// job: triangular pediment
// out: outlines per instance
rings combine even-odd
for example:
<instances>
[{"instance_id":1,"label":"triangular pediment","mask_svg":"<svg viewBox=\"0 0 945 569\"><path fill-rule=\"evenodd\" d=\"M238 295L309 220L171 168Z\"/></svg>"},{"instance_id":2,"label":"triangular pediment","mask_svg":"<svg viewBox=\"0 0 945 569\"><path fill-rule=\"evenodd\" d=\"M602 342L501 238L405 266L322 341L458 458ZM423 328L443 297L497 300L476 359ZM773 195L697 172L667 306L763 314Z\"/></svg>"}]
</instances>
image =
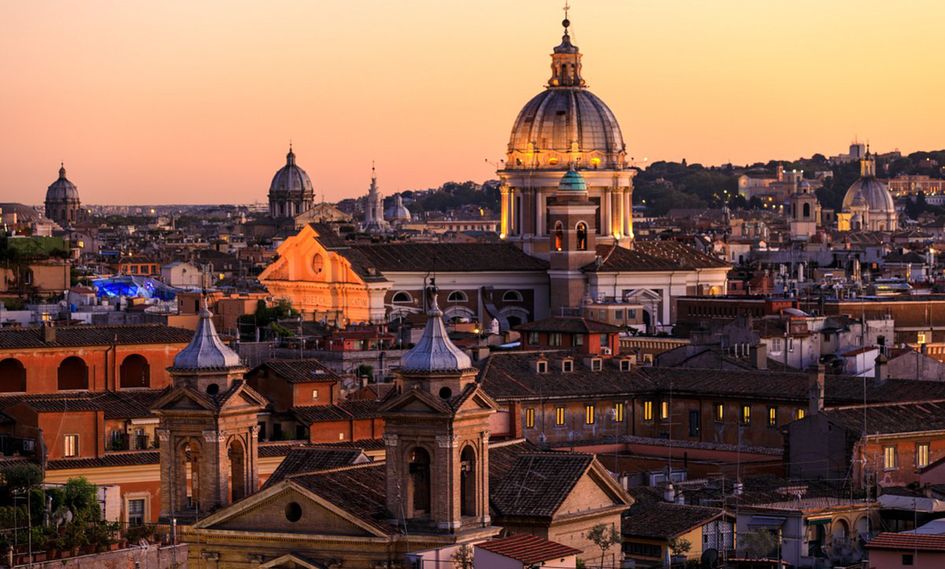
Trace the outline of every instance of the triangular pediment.
<instances>
[{"instance_id":1,"label":"triangular pediment","mask_svg":"<svg viewBox=\"0 0 945 569\"><path fill-rule=\"evenodd\" d=\"M285 554L259 565L259 569L327 569L327 566L321 563L298 556L294 554Z\"/></svg>"},{"instance_id":2,"label":"triangular pediment","mask_svg":"<svg viewBox=\"0 0 945 569\"><path fill-rule=\"evenodd\" d=\"M197 528L247 532L300 534L357 537L368 537L382 535L378 530L363 522L346 510L294 483L289 479L215 513L196 524Z\"/></svg>"},{"instance_id":3,"label":"triangular pediment","mask_svg":"<svg viewBox=\"0 0 945 569\"><path fill-rule=\"evenodd\" d=\"M446 403L423 390L419 389L412 389L403 393L392 399L383 405L380 410L383 413L396 413L400 412L411 413L421 413L452 414L452 410Z\"/></svg>"},{"instance_id":4,"label":"triangular pediment","mask_svg":"<svg viewBox=\"0 0 945 569\"><path fill-rule=\"evenodd\" d=\"M152 410L215 410L212 402L205 396L185 387L179 387L170 391L158 399L154 404Z\"/></svg>"},{"instance_id":5,"label":"triangular pediment","mask_svg":"<svg viewBox=\"0 0 945 569\"><path fill-rule=\"evenodd\" d=\"M461 401L455 413L459 414L472 411L481 411L485 410L498 411L499 407L497 403L482 390L478 385L474 385L470 393Z\"/></svg>"},{"instance_id":6,"label":"triangular pediment","mask_svg":"<svg viewBox=\"0 0 945 569\"><path fill-rule=\"evenodd\" d=\"M588 467L569 494L556 511L554 516L566 516L592 510L605 509L617 506L631 506L634 500L626 492L613 478L601 464L595 459Z\"/></svg>"},{"instance_id":7,"label":"triangular pediment","mask_svg":"<svg viewBox=\"0 0 945 569\"><path fill-rule=\"evenodd\" d=\"M221 405L222 410L233 408L250 407L265 407L268 403L265 397L260 394L241 380L234 384L231 392L227 394Z\"/></svg>"}]
</instances>

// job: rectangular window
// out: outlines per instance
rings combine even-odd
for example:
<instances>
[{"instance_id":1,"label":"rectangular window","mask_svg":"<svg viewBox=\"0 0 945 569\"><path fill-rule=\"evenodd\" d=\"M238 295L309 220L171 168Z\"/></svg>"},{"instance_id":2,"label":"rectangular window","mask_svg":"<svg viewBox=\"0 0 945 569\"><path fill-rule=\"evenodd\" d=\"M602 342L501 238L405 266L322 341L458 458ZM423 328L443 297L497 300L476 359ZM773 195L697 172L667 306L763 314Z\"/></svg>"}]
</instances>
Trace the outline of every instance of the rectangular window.
<instances>
[{"instance_id":1,"label":"rectangular window","mask_svg":"<svg viewBox=\"0 0 945 569\"><path fill-rule=\"evenodd\" d=\"M573 360L563 360L562 363L562 371L567 373L573 371L573 364L574 364Z\"/></svg>"},{"instance_id":2,"label":"rectangular window","mask_svg":"<svg viewBox=\"0 0 945 569\"><path fill-rule=\"evenodd\" d=\"M547 373L548 369L548 362L546 361L538 361L537 364L537 372L541 374Z\"/></svg>"},{"instance_id":3,"label":"rectangular window","mask_svg":"<svg viewBox=\"0 0 945 569\"><path fill-rule=\"evenodd\" d=\"M724 419L724 403L715 403L714 405L715 417L715 421L721 423Z\"/></svg>"},{"instance_id":4,"label":"rectangular window","mask_svg":"<svg viewBox=\"0 0 945 569\"><path fill-rule=\"evenodd\" d=\"M741 410L741 417L740 417L742 425L750 425L751 421L751 405L743 404Z\"/></svg>"},{"instance_id":5,"label":"rectangular window","mask_svg":"<svg viewBox=\"0 0 945 569\"><path fill-rule=\"evenodd\" d=\"M562 337L560 333L551 333L548 338L548 342L549 346L556 346L554 347L561 346Z\"/></svg>"},{"instance_id":6,"label":"rectangular window","mask_svg":"<svg viewBox=\"0 0 945 569\"><path fill-rule=\"evenodd\" d=\"M895 470L897 467L897 454L895 446L887 446L883 448L883 466L884 470Z\"/></svg>"},{"instance_id":7,"label":"rectangular window","mask_svg":"<svg viewBox=\"0 0 945 569\"><path fill-rule=\"evenodd\" d=\"M525 411L525 428L533 428L535 424L535 412L534 408L527 408Z\"/></svg>"},{"instance_id":8,"label":"rectangular window","mask_svg":"<svg viewBox=\"0 0 945 569\"><path fill-rule=\"evenodd\" d=\"M768 407L768 427L777 427L777 407Z\"/></svg>"},{"instance_id":9,"label":"rectangular window","mask_svg":"<svg viewBox=\"0 0 945 569\"><path fill-rule=\"evenodd\" d=\"M599 343L601 347L608 347L610 346L608 334L601 334L600 337Z\"/></svg>"},{"instance_id":10,"label":"rectangular window","mask_svg":"<svg viewBox=\"0 0 945 569\"><path fill-rule=\"evenodd\" d=\"M788 349L789 353L794 351L794 339L792 338L788 338L787 341Z\"/></svg>"},{"instance_id":11,"label":"rectangular window","mask_svg":"<svg viewBox=\"0 0 945 569\"><path fill-rule=\"evenodd\" d=\"M795 419L798 420L804 419L806 415L806 413L805 409L801 408L797 408L795 412Z\"/></svg>"},{"instance_id":12,"label":"rectangular window","mask_svg":"<svg viewBox=\"0 0 945 569\"><path fill-rule=\"evenodd\" d=\"M775 338L772 342L772 352L777 353L781 352L781 339L777 338Z\"/></svg>"},{"instance_id":13,"label":"rectangular window","mask_svg":"<svg viewBox=\"0 0 945 569\"><path fill-rule=\"evenodd\" d=\"M585 423L590 425L595 423L595 406L592 404L585 404Z\"/></svg>"},{"instance_id":14,"label":"rectangular window","mask_svg":"<svg viewBox=\"0 0 945 569\"><path fill-rule=\"evenodd\" d=\"M602 360L598 358L595 358L591 360L591 367L592 371L601 371L602 369Z\"/></svg>"},{"instance_id":15,"label":"rectangular window","mask_svg":"<svg viewBox=\"0 0 945 569\"><path fill-rule=\"evenodd\" d=\"M653 421L653 401L644 401L643 406L643 421Z\"/></svg>"},{"instance_id":16,"label":"rectangular window","mask_svg":"<svg viewBox=\"0 0 945 569\"><path fill-rule=\"evenodd\" d=\"M316 389L312 391L312 399L313 401L318 400L319 396L319 391Z\"/></svg>"},{"instance_id":17,"label":"rectangular window","mask_svg":"<svg viewBox=\"0 0 945 569\"><path fill-rule=\"evenodd\" d=\"M701 419L700 414L698 410L690 410L689 415L689 436L694 437L699 436L701 429Z\"/></svg>"},{"instance_id":18,"label":"rectangular window","mask_svg":"<svg viewBox=\"0 0 945 569\"><path fill-rule=\"evenodd\" d=\"M563 426L565 423L565 407L556 407L555 412L555 424L558 426Z\"/></svg>"},{"instance_id":19,"label":"rectangular window","mask_svg":"<svg viewBox=\"0 0 945 569\"><path fill-rule=\"evenodd\" d=\"M926 344L927 342L927 336L925 332L918 332L917 335L917 343L920 344Z\"/></svg>"},{"instance_id":20,"label":"rectangular window","mask_svg":"<svg viewBox=\"0 0 945 569\"><path fill-rule=\"evenodd\" d=\"M616 402L614 408L614 422L622 422L624 419L624 414L625 406L623 402Z\"/></svg>"},{"instance_id":21,"label":"rectangular window","mask_svg":"<svg viewBox=\"0 0 945 569\"><path fill-rule=\"evenodd\" d=\"M635 320L636 318L636 309L628 309L628 319L631 320Z\"/></svg>"},{"instance_id":22,"label":"rectangular window","mask_svg":"<svg viewBox=\"0 0 945 569\"><path fill-rule=\"evenodd\" d=\"M528 337L528 343L532 345L538 345L540 341L539 334L538 332L529 332Z\"/></svg>"},{"instance_id":23,"label":"rectangular window","mask_svg":"<svg viewBox=\"0 0 945 569\"><path fill-rule=\"evenodd\" d=\"M66 457L77 457L79 454L79 434L69 434L64 436L64 444L63 455Z\"/></svg>"},{"instance_id":24,"label":"rectangular window","mask_svg":"<svg viewBox=\"0 0 945 569\"><path fill-rule=\"evenodd\" d=\"M624 318L624 311L623 309L619 309L615 311L615 319L621 322Z\"/></svg>"},{"instance_id":25,"label":"rectangular window","mask_svg":"<svg viewBox=\"0 0 945 569\"><path fill-rule=\"evenodd\" d=\"M128 509L128 524L131 526L140 526L145 524L145 499L141 498L142 499L131 499L127 501Z\"/></svg>"},{"instance_id":26,"label":"rectangular window","mask_svg":"<svg viewBox=\"0 0 945 569\"><path fill-rule=\"evenodd\" d=\"M914 554L902 554L901 561L902 561L901 566L914 566Z\"/></svg>"},{"instance_id":27,"label":"rectangular window","mask_svg":"<svg viewBox=\"0 0 945 569\"><path fill-rule=\"evenodd\" d=\"M623 371L630 371L631 367L631 361L628 359L624 359L620 360L620 370Z\"/></svg>"},{"instance_id":28,"label":"rectangular window","mask_svg":"<svg viewBox=\"0 0 945 569\"><path fill-rule=\"evenodd\" d=\"M660 401L660 420L667 420L669 417L669 405L668 401Z\"/></svg>"},{"instance_id":29,"label":"rectangular window","mask_svg":"<svg viewBox=\"0 0 945 569\"><path fill-rule=\"evenodd\" d=\"M916 467L920 468L925 467L929 465L930 451L930 443L916 443Z\"/></svg>"},{"instance_id":30,"label":"rectangular window","mask_svg":"<svg viewBox=\"0 0 945 569\"><path fill-rule=\"evenodd\" d=\"M576 347L585 345L584 344L584 335L580 334L577 334L573 335L572 340L573 346L577 346Z\"/></svg>"}]
</instances>

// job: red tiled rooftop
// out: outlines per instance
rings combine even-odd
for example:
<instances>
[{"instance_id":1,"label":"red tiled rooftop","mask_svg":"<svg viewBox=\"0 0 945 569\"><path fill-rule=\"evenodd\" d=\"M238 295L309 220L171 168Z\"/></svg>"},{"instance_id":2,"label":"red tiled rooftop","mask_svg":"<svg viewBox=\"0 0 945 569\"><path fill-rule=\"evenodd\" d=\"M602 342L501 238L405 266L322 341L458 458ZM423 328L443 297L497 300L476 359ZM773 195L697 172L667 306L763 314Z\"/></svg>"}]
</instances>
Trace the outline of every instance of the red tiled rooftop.
<instances>
[{"instance_id":1,"label":"red tiled rooftop","mask_svg":"<svg viewBox=\"0 0 945 569\"><path fill-rule=\"evenodd\" d=\"M945 552L945 534L929 535L905 533L883 532L878 535L866 545L871 549L879 549L936 551Z\"/></svg>"},{"instance_id":2,"label":"red tiled rooftop","mask_svg":"<svg viewBox=\"0 0 945 569\"><path fill-rule=\"evenodd\" d=\"M476 545L481 549L519 561L524 565L528 565L579 554L580 550L535 536L526 534L521 534Z\"/></svg>"}]
</instances>

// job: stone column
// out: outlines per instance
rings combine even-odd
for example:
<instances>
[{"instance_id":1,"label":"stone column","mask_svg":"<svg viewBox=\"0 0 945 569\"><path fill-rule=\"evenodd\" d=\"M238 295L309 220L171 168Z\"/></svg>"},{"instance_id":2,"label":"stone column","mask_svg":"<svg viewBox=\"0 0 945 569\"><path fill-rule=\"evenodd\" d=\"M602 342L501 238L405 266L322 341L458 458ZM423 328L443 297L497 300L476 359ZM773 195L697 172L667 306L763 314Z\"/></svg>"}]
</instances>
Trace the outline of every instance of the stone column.
<instances>
[{"instance_id":1,"label":"stone column","mask_svg":"<svg viewBox=\"0 0 945 569\"><path fill-rule=\"evenodd\" d=\"M610 220L611 222L612 196L612 190L608 188L601 189L600 212L600 226L598 229L598 233L602 236L612 235Z\"/></svg>"},{"instance_id":2,"label":"stone column","mask_svg":"<svg viewBox=\"0 0 945 569\"><path fill-rule=\"evenodd\" d=\"M503 183L500 187L500 236L504 238L508 236L510 228L509 224L510 206L509 208L510 191L509 186Z\"/></svg>"}]
</instances>

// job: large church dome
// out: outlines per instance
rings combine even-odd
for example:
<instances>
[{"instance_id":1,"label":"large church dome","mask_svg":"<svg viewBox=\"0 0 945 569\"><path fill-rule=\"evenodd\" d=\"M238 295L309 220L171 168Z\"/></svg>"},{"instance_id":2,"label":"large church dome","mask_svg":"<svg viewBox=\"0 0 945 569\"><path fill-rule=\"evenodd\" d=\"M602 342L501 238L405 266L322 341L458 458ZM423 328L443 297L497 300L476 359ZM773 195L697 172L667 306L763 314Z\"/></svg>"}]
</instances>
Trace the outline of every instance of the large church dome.
<instances>
[{"instance_id":1,"label":"large church dome","mask_svg":"<svg viewBox=\"0 0 945 569\"><path fill-rule=\"evenodd\" d=\"M567 19L563 22L565 31L561 44L554 48L552 56L552 75L545 90L530 100L519 113L511 132L506 167L536 169L567 169L572 162L583 168L618 168L623 166L625 155L625 144L620 127L612 111L602 100L588 90L581 75L581 52L571 42L568 30L570 23Z\"/></svg>"},{"instance_id":2,"label":"large church dome","mask_svg":"<svg viewBox=\"0 0 945 569\"><path fill-rule=\"evenodd\" d=\"M53 201L64 200L79 200L77 188L72 182L67 179L66 175L66 171L63 164L59 170L59 178L48 187L46 197L46 201L55 200Z\"/></svg>"},{"instance_id":3,"label":"large church dome","mask_svg":"<svg viewBox=\"0 0 945 569\"><path fill-rule=\"evenodd\" d=\"M276 194L280 193L291 194L313 194L314 190L310 179L307 173L296 164L294 151L290 148L287 157L286 165L284 166L275 173L270 186L270 194Z\"/></svg>"},{"instance_id":4,"label":"large church dome","mask_svg":"<svg viewBox=\"0 0 945 569\"><path fill-rule=\"evenodd\" d=\"M873 231L895 231L898 226L898 215L896 210L895 201L887 186L875 176L875 163L868 150L866 156L861 162L861 177L850 186L845 195L842 204L843 211L851 214L852 228Z\"/></svg>"},{"instance_id":5,"label":"large church dome","mask_svg":"<svg viewBox=\"0 0 945 569\"><path fill-rule=\"evenodd\" d=\"M886 185L874 177L867 177L859 179L852 184L845 194L843 201L843 209L850 209L858 199L856 198L861 198L863 202L870 211L895 212L895 205L894 200Z\"/></svg>"}]
</instances>

